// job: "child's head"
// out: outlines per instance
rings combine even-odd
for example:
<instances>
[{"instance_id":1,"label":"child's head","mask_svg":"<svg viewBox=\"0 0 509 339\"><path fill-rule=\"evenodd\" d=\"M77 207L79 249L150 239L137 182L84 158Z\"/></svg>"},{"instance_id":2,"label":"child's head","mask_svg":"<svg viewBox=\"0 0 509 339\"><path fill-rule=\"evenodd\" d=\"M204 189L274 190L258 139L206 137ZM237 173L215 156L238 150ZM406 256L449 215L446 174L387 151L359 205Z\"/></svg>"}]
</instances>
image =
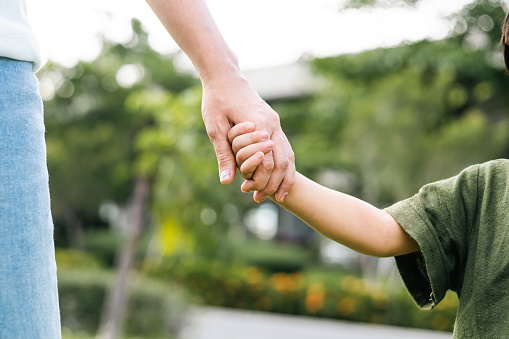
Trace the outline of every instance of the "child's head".
<instances>
[{"instance_id":1,"label":"child's head","mask_svg":"<svg viewBox=\"0 0 509 339\"><path fill-rule=\"evenodd\" d=\"M509 73L509 12L505 19L504 24L502 28L502 39L501 43L502 43L503 52L506 68L506 69Z\"/></svg>"}]
</instances>

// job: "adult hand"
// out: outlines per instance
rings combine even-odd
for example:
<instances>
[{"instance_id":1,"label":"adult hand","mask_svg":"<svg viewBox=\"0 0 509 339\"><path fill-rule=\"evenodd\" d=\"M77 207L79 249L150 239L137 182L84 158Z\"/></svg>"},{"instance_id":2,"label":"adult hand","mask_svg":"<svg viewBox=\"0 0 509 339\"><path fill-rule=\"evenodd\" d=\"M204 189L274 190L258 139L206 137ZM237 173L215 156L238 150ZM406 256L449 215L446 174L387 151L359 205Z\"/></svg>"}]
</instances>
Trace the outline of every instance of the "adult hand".
<instances>
[{"instance_id":1,"label":"adult hand","mask_svg":"<svg viewBox=\"0 0 509 339\"><path fill-rule=\"evenodd\" d=\"M230 183L234 178L236 171L236 161L227 136L231 127L239 123L249 121L254 123L251 130L263 130L268 132L268 136L274 143L273 150L265 155L262 164L256 169L251 178L245 176L246 182L242 185L243 191L255 191L253 199L259 203L273 193L278 201L283 201L295 182L295 171L294 154L288 141L281 128L278 114L268 105L261 98L252 88L246 79L241 76L235 76L211 82L202 81L203 88L202 113L207 132L211 141L214 146L219 167L220 179L223 184Z\"/></svg>"},{"instance_id":2,"label":"adult hand","mask_svg":"<svg viewBox=\"0 0 509 339\"><path fill-rule=\"evenodd\" d=\"M232 181L236 172L235 161L227 137L228 130L237 123L249 121L256 123L256 128L267 131L274 142L274 151L266 156L261 166L245 184L242 188L255 191L254 199L259 202L269 195L276 193L276 199L282 200L292 187L294 180L294 163L292 150L280 126L278 116L258 95L244 78L240 72L237 58L222 36L209 11L204 0L146 0L170 34L192 61L202 81L203 93L202 113L208 134L214 146L218 160L221 183L228 183Z\"/></svg>"}]
</instances>

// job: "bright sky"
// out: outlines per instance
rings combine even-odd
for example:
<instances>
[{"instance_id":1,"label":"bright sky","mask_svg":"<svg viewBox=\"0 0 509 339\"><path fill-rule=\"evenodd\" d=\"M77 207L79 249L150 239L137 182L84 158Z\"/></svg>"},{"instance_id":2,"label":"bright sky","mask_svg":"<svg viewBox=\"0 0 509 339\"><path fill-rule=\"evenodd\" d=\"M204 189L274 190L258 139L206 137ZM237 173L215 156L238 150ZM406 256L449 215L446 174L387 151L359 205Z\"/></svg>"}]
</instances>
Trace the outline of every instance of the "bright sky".
<instances>
[{"instance_id":1,"label":"bright sky","mask_svg":"<svg viewBox=\"0 0 509 339\"><path fill-rule=\"evenodd\" d=\"M471 0L425 0L414 10L399 8L371 10L357 10L339 11L341 0L207 0L208 5L223 35L240 60L242 69L262 68L295 62L301 55L325 56L356 52L377 47L394 45L406 40L411 41L427 38L438 39L443 37L451 30L450 23L444 17L456 11ZM130 34L130 21L132 17L138 18L149 32L150 42L155 49L163 53L177 51L177 47L144 0L28 0L29 17L38 35L47 58L70 67L79 60L93 60L100 50L99 35L103 34L110 39L121 42L129 40Z\"/></svg>"}]
</instances>

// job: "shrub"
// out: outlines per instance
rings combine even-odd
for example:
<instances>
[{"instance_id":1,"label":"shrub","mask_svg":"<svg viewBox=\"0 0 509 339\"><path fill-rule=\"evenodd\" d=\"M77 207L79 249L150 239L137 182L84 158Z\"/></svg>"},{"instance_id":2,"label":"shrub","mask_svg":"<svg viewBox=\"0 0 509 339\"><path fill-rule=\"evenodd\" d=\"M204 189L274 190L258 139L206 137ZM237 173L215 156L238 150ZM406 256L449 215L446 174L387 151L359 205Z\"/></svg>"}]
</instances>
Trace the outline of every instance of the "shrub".
<instances>
[{"instance_id":1,"label":"shrub","mask_svg":"<svg viewBox=\"0 0 509 339\"><path fill-rule=\"evenodd\" d=\"M100 260L94 255L77 250L72 249L68 249L58 248L55 254L56 261L59 269L82 268L98 268L102 266Z\"/></svg>"},{"instance_id":2,"label":"shrub","mask_svg":"<svg viewBox=\"0 0 509 339\"><path fill-rule=\"evenodd\" d=\"M229 266L220 262L203 260L181 260L177 261L168 261L159 266L149 269L150 274L165 279L174 279L183 284L193 293L209 305L302 315L412 327L452 331L457 309L457 298L450 293L434 311L420 311L402 286L388 286L367 281L353 275L331 272L329 278L324 278L324 273L320 274L305 271L290 273L285 272L269 273L256 267Z\"/></svg>"},{"instance_id":3,"label":"shrub","mask_svg":"<svg viewBox=\"0 0 509 339\"><path fill-rule=\"evenodd\" d=\"M129 301L126 311L123 331L126 336L140 336L146 338L174 338L179 330L178 326L187 304L185 294L180 287L164 285L142 276L134 276L132 280ZM62 327L74 332L80 332L84 335L96 333L98 328L106 294L114 277L111 272L95 269L59 269L58 276Z\"/></svg>"},{"instance_id":4,"label":"shrub","mask_svg":"<svg viewBox=\"0 0 509 339\"><path fill-rule=\"evenodd\" d=\"M236 249L236 260L248 266L254 266L262 268L263 270L275 273L280 272L288 272L288 273L300 271L313 263L313 251L307 247L299 246L290 244L269 242L270 241L261 241L251 240L243 243Z\"/></svg>"}]
</instances>

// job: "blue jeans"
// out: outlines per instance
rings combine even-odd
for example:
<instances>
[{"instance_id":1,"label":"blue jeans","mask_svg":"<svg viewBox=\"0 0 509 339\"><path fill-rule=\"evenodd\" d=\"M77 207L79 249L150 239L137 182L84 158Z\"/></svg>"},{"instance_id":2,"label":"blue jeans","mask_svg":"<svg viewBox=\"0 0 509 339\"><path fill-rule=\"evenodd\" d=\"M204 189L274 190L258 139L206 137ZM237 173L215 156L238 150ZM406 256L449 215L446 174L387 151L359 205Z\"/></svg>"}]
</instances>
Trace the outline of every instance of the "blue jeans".
<instances>
[{"instance_id":1,"label":"blue jeans","mask_svg":"<svg viewBox=\"0 0 509 339\"><path fill-rule=\"evenodd\" d=\"M53 236L53 225L50 210L49 192L42 103L38 90L38 82L33 72L31 63L0 58L0 339L11 339L60 338L60 321Z\"/></svg>"}]
</instances>

